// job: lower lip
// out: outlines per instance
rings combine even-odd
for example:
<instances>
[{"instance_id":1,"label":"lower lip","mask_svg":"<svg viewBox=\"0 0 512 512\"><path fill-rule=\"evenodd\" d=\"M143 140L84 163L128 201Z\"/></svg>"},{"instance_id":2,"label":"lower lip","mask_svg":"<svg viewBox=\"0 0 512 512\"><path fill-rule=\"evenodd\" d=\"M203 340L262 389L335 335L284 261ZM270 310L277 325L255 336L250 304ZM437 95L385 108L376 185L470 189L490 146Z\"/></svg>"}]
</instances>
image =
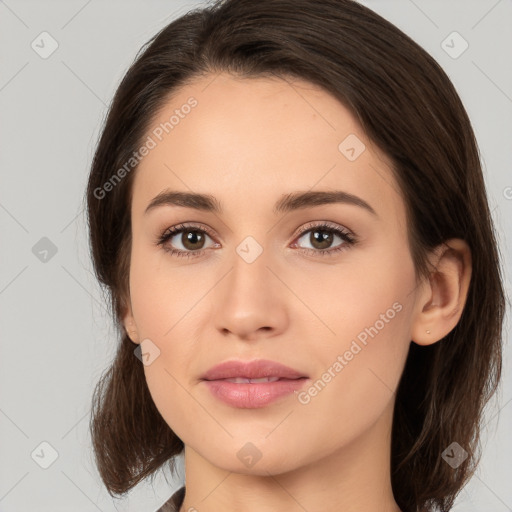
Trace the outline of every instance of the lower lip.
<instances>
[{"instance_id":1,"label":"lower lip","mask_svg":"<svg viewBox=\"0 0 512 512\"><path fill-rule=\"evenodd\" d=\"M213 395L222 401L232 406L240 408L261 408L277 400L282 397L290 394L304 386L308 378L301 378L290 380L285 379L273 382L253 383L242 383L238 384L224 380L220 380L204 381Z\"/></svg>"}]
</instances>

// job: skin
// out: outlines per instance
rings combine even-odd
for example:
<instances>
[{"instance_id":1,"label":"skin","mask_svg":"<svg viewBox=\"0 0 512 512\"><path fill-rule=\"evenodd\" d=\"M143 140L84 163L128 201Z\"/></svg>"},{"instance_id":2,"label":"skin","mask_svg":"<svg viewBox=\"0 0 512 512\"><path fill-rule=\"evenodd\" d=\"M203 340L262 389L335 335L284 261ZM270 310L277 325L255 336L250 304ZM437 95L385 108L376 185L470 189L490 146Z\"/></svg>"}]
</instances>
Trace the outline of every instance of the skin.
<instances>
[{"instance_id":1,"label":"skin","mask_svg":"<svg viewBox=\"0 0 512 512\"><path fill-rule=\"evenodd\" d=\"M244 79L223 73L204 77L178 91L151 123L152 128L165 121L193 95L199 103L141 160L133 184L130 295L123 323L134 342L160 349L160 354L144 369L151 396L167 424L185 443L186 495L181 511L340 511L399 511L392 492L389 466L392 418L396 391L411 341L421 345L434 344L454 328L462 312L471 275L470 250L463 240L452 240L432 253L430 262L438 267L432 278L417 284L406 232L405 206L391 172L390 161L368 139L350 112L331 95L306 81L271 78ZM216 399L199 379L208 368L228 359L271 359L297 369L310 377L306 390L321 378L366 327L372 326L397 302L401 308L359 351L306 405L294 393L260 409L235 408ZM274 215L271 208L285 193L342 190L358 196L371 205L376 215L354 204L333 203ZM222 215L169 204L143 213L152 199L165 189L212 194L224 207ZM187 246L182 232L166 243L184 251L204 250L203 254L189 259L172 255L154 242L166 228L189 222L210 229L213 235ZM359 242L329 256L317 252L338 247L345 242L334 233L331 243L324 246L299 230L310 223L327 222L355 234ZM355 134L367 147L356 160L350 162L337 147L349 134ZM251 264L241 257L235 248L250 235L264 251ZM251 468L242 463L236 453L250 441L262 456Z\"/></svg>"}]
</instances>

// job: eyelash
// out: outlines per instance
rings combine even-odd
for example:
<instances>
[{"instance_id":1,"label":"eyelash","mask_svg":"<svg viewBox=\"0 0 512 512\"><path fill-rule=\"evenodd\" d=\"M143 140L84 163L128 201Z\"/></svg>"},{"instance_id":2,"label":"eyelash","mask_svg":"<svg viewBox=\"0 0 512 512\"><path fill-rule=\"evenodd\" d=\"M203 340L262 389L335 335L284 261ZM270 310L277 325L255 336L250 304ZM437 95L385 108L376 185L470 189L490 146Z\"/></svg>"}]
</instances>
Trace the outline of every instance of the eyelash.
<instances>
[{"instance_id":1,"label":"eyelash","mask_svg":"<svg viewBox=\"0 0 512 512\"><path fill-rule=\"evenodd\" d=\"M327 255L332 256L340 252L349 248L357 243L357 238L351 233L337 226L326 223L314 224L309 223L297 236L297 239L301 238L305 233L316 230L329 232L339 236L345 242L332 249L317 250L313 249L300 249L309 254L319 255L323 256ZM159 235L156 241L156 245L161 247L173 256L190 258L193 257L198 257L204 253L207 249L203 249L195 251L185 251L167 247L165 243L177 234L188 231L192 231L206 234L213 239L213 235L208 229L190 224L179 224L179 225L169 228Z\"/></svg>"}]
</instances>

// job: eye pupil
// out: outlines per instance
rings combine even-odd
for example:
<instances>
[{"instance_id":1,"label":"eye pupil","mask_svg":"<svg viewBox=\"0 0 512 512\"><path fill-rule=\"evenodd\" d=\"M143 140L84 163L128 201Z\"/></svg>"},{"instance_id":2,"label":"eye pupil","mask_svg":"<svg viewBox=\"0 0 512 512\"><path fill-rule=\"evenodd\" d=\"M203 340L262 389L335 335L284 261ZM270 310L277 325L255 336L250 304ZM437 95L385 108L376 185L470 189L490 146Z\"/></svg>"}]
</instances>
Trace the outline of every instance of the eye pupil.
<instances>
[{"instance_id":1,"label":"eye pupil","mask_svg":"<svg viewBox=\"0 0 512 512\"><path fill-rule=\"evenodd\" d=\"M329 247L332 243L333 233L325 230L318 229L311 232L311 242L314 247L317 242L322 246L318 249L324 249ZM318 236L316 235L321 234Z\"/></svg>"},{"instance_id":2,"label":"eye pupil","mask_svg":"<svg viewBox=\"0 0 512 512\"><path fill-rule=\"evenodd\" d=\"M204 236L198 231L192 231L188 231L183 233L184 240L183 245L187 248L193 250L198 249L198 248L195 244L202 239L202 240L204 244ZM193 246L187 246L190 242Z\"/></svg>"}]
</instances>

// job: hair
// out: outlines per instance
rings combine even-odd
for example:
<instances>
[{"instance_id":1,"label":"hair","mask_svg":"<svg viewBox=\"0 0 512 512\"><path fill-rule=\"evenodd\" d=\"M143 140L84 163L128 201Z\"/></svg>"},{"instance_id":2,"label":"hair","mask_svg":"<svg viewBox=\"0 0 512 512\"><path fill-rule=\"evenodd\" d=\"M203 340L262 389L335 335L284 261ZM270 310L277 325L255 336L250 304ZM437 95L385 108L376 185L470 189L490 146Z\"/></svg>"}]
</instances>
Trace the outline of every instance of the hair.
<instances>
[{"instance_id":1,"label":"hair","mask_svg":"<svg viewBox=\"0 0 512 512\"><path fill-rule=\"evenodd\" d=\"M302 79L321 87L351 111L370 140L389 157L406 207L408 240L418 280L429 277L428 252L451 238L465 239L472 252L472 273L466 303L457 326L439 342L424 347L411 342L405 367L397 389L391 440L391 482L396 503L405 511L450 510L458 493L473 475L480 460L480 422L484 407L498 387L502 369L502 326L505 302L497 241L489 209L476 139L469 119L456 90L438 63L401 30L368 8L352 0L223 0L192 10L166 26L142 47L120 84L110 105L92 162L86 194L90 245L95 274L107 293L120 340L114 360L95 387L90 425L96 464L110 495L122 495L166 464L174 472L176 456L181 454L185 445L165 422L151 399L140 360L134 356L135 345L127 335L121 323L129 300L132 183L136 166L103 197L98 192L138 150L156 114L179 89L201 77L224 72L243 78L269 77ZM447 464L440 455L455 440L469 455L456 469Z\"/></svg>"}]
</instances>

